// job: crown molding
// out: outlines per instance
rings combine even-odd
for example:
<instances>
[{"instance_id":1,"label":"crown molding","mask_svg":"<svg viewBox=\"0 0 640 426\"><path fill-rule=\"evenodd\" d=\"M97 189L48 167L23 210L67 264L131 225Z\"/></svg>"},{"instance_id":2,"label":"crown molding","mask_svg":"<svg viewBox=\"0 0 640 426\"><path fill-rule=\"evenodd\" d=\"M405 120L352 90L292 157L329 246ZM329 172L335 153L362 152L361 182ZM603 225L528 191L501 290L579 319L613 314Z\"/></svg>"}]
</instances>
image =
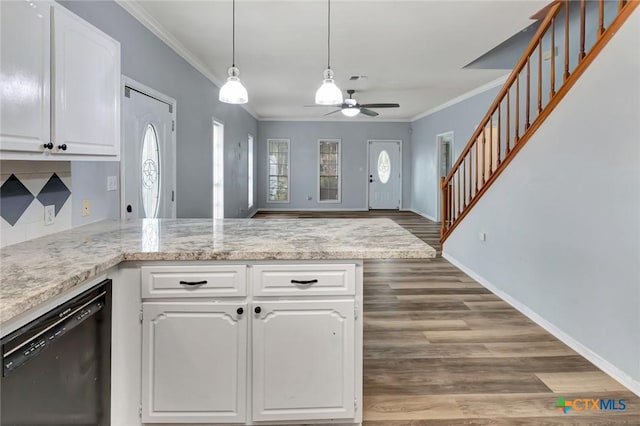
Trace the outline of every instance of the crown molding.
<instances>
[{"instance_id":1,"label":"crown molding","mask_svg":"<svg viewBox=\"0 0 640 426\"><path fill-rule=\"evenodd\" d=\"M493 88L503 85L511 73L508 73L496 79L469 91L442 104L426 111L413 117L409 121L413 122L430 115L454 105Z\"/></svg>"},{"instance_id":2,"label":"crown molding","mask_svg":"<svg viewBox=\"0 0 640 426\"><path fill-rule=\"evenodd\" d=\"M258 119L261 122L320 122L343 123L349 123L353 122L364 123L409 123L412 121L409 119L354 119L342 119L338 120L334 119L318 118L272 118L267 117Z\"/></svg>"},{"instance_id":3,"label":"crown molding","mask_svg":"<svg viewBox=\"0 0 640 426\"><path fill-rule=\"evenodd\" d=\"M219 88L224 84L212 74L205 65L188 49L180 42L150 14L135 1L127 0L115 0L116 3L137 20L157 37L198 71ZM250 105L246 104L239 105L257 120L261 119Z\"/></svg>"}]
</instances>

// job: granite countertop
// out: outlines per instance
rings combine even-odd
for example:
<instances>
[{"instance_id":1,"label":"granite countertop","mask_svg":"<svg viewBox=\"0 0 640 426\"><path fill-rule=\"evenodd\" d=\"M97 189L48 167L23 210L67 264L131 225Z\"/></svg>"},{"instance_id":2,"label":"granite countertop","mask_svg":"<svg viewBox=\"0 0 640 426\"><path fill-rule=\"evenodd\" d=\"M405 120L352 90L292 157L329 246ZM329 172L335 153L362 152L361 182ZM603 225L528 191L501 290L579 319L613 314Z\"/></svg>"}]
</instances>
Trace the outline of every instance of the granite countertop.
<instances>
[{"instance_id":1,"label":"granite countertop","mask_svg":"<svg viewBox=\"0 0 640 426\"><path fill-rule=\"evenodd\" d=\"M435 250L389 219L227 219L214 221L209 219L144 219L136 221L104 221L3 248L0 252L0 320L1 324L124 261L176 260L287 260L435 258Z\"/></svg>"}]
</instances>

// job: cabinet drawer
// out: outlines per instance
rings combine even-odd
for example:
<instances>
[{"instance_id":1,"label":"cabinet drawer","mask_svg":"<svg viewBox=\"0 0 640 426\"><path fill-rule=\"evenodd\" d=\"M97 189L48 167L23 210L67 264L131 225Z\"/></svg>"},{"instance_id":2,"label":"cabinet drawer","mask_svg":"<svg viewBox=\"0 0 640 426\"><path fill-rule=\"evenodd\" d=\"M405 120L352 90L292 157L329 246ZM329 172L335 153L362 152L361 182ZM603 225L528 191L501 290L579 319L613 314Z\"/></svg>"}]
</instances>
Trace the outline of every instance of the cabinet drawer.
<instances>
[{"instance_id":1,"label":"cabinet drawer","mask_svg":"<svg viewBox=\"0 0 640 426\"><path fill-rule=\"evenodd\" d=\"M246 265L229 265L227 266L154 266L141 268L141 281L142 285L141 292L142 298L171 298L212 297L241 297L246 296Z\"/></svg>"},{"instance_id":2,"label":"cabinet drawer","mask_svg":"<svg viewBox=\"0 0 640 426\"><path fill-rule=\"evenodd\" d=\"M323 265L306 264L308 265L257 265L253 267L253 288L255 296L283 296L287 295L294 296L317 295L355 295L355 265L349 264Z\"/></svg>"}]
</instances>

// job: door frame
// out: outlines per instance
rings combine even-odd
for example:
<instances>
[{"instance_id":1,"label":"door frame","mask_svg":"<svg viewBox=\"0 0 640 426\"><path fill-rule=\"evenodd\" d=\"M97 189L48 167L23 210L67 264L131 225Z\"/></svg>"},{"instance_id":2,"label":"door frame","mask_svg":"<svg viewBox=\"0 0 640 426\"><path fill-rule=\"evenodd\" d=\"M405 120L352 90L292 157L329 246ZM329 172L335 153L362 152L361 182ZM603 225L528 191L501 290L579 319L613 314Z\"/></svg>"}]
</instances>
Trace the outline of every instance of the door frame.
<instances>
[{"instance_id":1,"label":"door frame","mask_svg":"<svg viewBox=\"0 0 640 426\"><path fill-rule=\"evenodd\" d=\"M443 140L450 137L450 154L451 164L453 165L455 141L454 135L454 131L450 131L442 133L436 135L436 179L435 204L435 212L434 217L436 218L436 222L441 222L441 197L442 193L440 185L441 150L441 145Z\"/></svg>"},{"instance_id":2,"label":"door frame","mask_svg":"<svg viewBox=\"0 0 640 426\"><path fill-rule=\"evenodd\" d=\"M119 186L120 192L120 218L124 220L126 216L122 207L125 205L125 194L124 190L125 174L125 159L124 150L125 138L124 113L125 109L122 104L125 100L125 88L128 87L145 95L167 104L171 107L171 113L174 127L171 133L171 139L170 156L173 162L173 180L172 184L174 193L174 200L172 203L172 217L175 218L177 209L177 190L176 145L177 123L176 117L177 105L176 100L123 74L121 77L121 122L120 137L121 141L120 148L120 177L119 175L120 182Z\"/></svg>"},{"instance_id":3,"label":"door frame","mask_svg":"<svg viewBox=\"0 0 640 426\"><path fill-rule=\"evenodd\" d=\"M399 202L398 211L402 210L403 192L403 183L402 179L403 163L403 141L400 139L367 139L367 154L366 156L367 170L365 178L366 178L366 207L367 211L371 210L369 202L370 194L369 175L371 174L370 165L370 147L373 142L395 142L399 143L400 152L399 155Z\"/></svg>"},{"instance_id":4,"label":"door frame","mask_svg":"<svg viewBox=\"0 0 640 426\"><path fill-rule=\"evenodd\" d=\"M215 206L216 202L215 189L216 172L215 165L216 161L215 140L215 132L216 125L222 126L222 140L221 142L222 152L222 220L225 216L225 144L225 122L217 117L212 115L211 125L212 133L211 132L212 140L211 138L212 148L212 158L211 156L212 163L211 174L212 181L211 193L212 197L211 201L212 211L211 219L215 219Z\"/></svg>"}]
</instances>

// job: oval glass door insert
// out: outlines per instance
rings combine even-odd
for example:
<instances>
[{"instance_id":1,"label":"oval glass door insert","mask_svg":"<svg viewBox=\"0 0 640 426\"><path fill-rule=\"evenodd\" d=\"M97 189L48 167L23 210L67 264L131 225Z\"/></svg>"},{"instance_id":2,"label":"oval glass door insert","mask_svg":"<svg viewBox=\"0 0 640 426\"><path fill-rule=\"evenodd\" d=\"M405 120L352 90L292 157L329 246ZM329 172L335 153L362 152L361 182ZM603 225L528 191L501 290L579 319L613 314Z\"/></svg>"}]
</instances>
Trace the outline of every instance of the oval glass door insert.
<instances>
[{"instance_id":1,"label":"oval glass door insert","mask_svg":"<svg viewBox=\"0 0 640 426\"><path fill-rule=\"evenodd\" d=\"M159 152L158 139L156 131L152 124L148 124L146 128L143 140L141 158L141 191L144 215L145 218L156 218L158 209L160 188L159 167Z\"/></svg>"},{"instance_id":2,"label":"oval glass door insert","mask_svg":"<svg viewBox=\"0 0 640 426\"><path fill-rule=\"evenodd\" d=\"M386 184L389 180L391 172L390 167L390 158L386 150L382 150L378 157L377 166L377 170L378 178L381 183Z\"/></svg>"}]
</instances>

